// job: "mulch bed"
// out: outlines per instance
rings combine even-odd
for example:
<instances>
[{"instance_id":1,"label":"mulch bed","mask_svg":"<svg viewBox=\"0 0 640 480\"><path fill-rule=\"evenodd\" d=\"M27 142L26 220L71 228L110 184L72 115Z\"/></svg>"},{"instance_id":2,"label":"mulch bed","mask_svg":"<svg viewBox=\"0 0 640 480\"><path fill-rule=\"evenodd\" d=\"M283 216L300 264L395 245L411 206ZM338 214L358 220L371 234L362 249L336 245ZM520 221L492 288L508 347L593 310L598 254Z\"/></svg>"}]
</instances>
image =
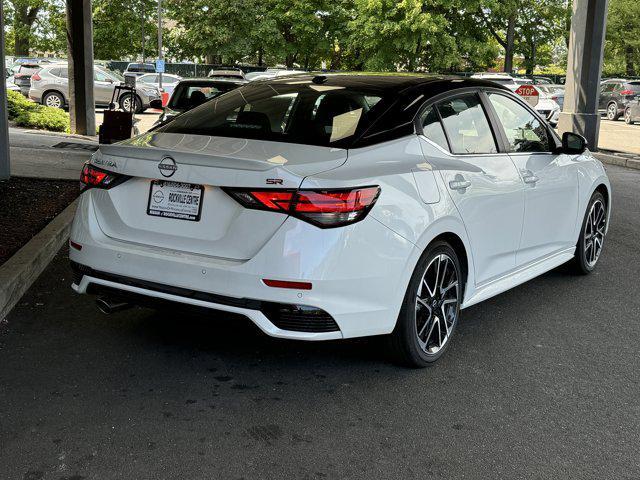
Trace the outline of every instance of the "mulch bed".
<instances>
[{"instance_id":1,"label":"mulch bed","mask_svg":"<svg viewBox=\"0 0 640 480\"><path fill-rule=\"evenodd\" d=\"M40 231L79 195L79 182L70 180L51 180L35 178L12 177L8 180L0 180L0 265L7 261L10 257Z\"/></svg>"}]
</instances>

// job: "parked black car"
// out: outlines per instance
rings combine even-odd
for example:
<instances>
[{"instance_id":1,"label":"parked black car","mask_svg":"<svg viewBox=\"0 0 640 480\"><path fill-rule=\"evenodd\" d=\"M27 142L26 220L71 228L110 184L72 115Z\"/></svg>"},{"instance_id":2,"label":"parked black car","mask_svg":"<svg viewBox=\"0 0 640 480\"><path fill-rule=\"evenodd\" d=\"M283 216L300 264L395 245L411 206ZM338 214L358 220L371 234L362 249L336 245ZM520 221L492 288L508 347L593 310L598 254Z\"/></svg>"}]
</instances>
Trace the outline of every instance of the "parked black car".
<instances>
[{"instance_id":1,"label":"parked black car","mask_svg":"<svg viewBox=\"0 0 640 480\"><path fill-rule=\"evenodd\" d=\"M195 79L185 79L179 82L175 88L168 103L155 125L165 123L180 114L198 106L207 101L229 91L248 83L248 81L241 79L213 78L197 78Z\"/></svg>"},{"instance_id":2,"label":"parked black car","mask_svg":"<svg viewBox=\"0 0 640 480\"><path fill-rule=\"evenodd\" d=\"M633 101L635 96L640 95L640 80L611 79L601 82L601 86L599 104L599 109L600 113L604 113L609 120L616 120L624 114L625 110L631 101Z\"/></svg>"}]
</instances>

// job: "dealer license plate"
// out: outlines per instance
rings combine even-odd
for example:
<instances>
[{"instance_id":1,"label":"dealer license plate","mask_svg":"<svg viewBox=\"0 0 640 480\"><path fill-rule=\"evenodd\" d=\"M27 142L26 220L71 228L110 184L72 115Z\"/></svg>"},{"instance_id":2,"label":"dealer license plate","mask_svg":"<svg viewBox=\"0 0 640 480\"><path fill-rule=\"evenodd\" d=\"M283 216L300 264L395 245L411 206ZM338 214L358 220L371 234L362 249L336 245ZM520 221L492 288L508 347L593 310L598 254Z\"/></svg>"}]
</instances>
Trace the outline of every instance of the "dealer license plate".
<instances>
[{"instance_id":1,"label":"dealer license plate","mask_svg":"<svg viewBox=\"0 0 640 480\"><path fill-rule=\"evenodd\" d=\"M194 221L199 221L202 207L203 186L191 184L159 180L155 180L151 182L147 213L153 216L164 217Z\"/></svg>"}]
</instances>

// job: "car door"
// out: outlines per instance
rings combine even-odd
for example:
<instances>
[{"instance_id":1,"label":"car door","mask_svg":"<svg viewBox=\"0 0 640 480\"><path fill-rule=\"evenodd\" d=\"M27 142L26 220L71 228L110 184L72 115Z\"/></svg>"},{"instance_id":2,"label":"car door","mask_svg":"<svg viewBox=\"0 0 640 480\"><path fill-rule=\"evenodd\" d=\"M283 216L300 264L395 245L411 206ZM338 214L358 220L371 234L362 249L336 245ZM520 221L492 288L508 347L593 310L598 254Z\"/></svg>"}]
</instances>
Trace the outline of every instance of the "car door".
<instances>
[{"instance_id":1,"label":"car door","mask_svg":"<svg viewBox=\"0 0 640 480\"><path fill-rule=\"evenodd\" d=\"M488 99L508 149L509 155L518 169L525 185L524 192L524 219L521 239L516 258L516 266L522 266L574 247L577 239L575 232L578 210L578 171L575 155L555 153L556 146L555 141L544 122L535 115L525 103L516 98L497 92L487 92Z\"/></svg>"},{"instance_id":2,"label":"car door","mask_svg":"<svg viewBox=\"0 0 640 480\"><path fill-rule=\"evenodd\" d=\"M611 82L605 82L601 84L599 100L598 105L599 111L603 112L606 111L607 106L612 97L611 97L615 84Z\"/></svg>"},{"instance_id":3,"label":"car door","mask_svg":"<svg viewBox=\"0 0 640 480\"><path fill-rule=\"evenodd\" d=\"M111 78L105 73L95 68L94 73L94 100L96 104L105 105L109 104L111 100L112 95L114 88L114 84Z\"/></svg>"},{"instance_id":4,"label":"car door","mask_svg":"<svg viewBox=\"0 0 640 480\"><path fill-rule=\"evenodd\" d=\"M427 154L427 160L441 175L450 195L462 218L470 241L477 284L483 284L503 275L515 268L515 258L520 239L524 211L523 184L518 171L508 155L498 151L497 142L477 91L442 100L426 110L421 118L424 129L423 143L426 139L449 153L434 159ZM443 126L444 136L438 133ZM430 151L425 145L424 152Z\"/></svg>"}]
</instances>

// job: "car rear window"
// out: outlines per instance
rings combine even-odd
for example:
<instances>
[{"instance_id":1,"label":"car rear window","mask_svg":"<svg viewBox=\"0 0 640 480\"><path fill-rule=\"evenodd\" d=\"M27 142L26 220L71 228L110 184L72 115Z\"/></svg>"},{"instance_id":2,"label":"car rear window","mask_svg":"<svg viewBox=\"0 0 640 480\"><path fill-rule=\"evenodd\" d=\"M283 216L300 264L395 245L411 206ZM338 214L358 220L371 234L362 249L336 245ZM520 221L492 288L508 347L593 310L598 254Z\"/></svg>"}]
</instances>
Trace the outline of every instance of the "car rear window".
<instances>
[{"instance_id":1,"label":"car rear window","mask_svg":"<svg viewBox=\"0 0 640 480\"><path fill-rule=\"evenodd\" d=\"M131 64L127 67L127 71L132 72L155 72L155 66L150 64L149 65L137 64Z\"/></svg>"},{"instance_id":2,"label":"car rear window","mask_svg":"<svg viewBox=\"0 0 640 480\"><path fill-rule=\"evenodd\" d=\"M209 100L238 87L238 84L230 82L203 82L201 83L185 83L178 85L173 94L168 105L171 108L179 110L188 110L196 107Z\"/></svg>"},{"instance_id":3,"label":"car rear window","mask_svg":"<svg viewBox=\"0 0 640 480\"><path fill-rule=\"evenodd\" d=\"M40 66L30 65L23 65L18 69L19 73L24 74L33 74L39 71L41 68Z\"/></svg>"},{"instance_id":4,"label":"car rear window","mask_svg":"<svg viewBox=\"0 0 640 480\"><path fill-rule=\"evenodd\" d=\"M309 81L288 80L266 84L247 85L222 95L179 117L156 131L163 132L231 137L346 148L384 111L386 103L378 90L355 89L338 86L327 86Z\"/></svg>"}]
</instances>

